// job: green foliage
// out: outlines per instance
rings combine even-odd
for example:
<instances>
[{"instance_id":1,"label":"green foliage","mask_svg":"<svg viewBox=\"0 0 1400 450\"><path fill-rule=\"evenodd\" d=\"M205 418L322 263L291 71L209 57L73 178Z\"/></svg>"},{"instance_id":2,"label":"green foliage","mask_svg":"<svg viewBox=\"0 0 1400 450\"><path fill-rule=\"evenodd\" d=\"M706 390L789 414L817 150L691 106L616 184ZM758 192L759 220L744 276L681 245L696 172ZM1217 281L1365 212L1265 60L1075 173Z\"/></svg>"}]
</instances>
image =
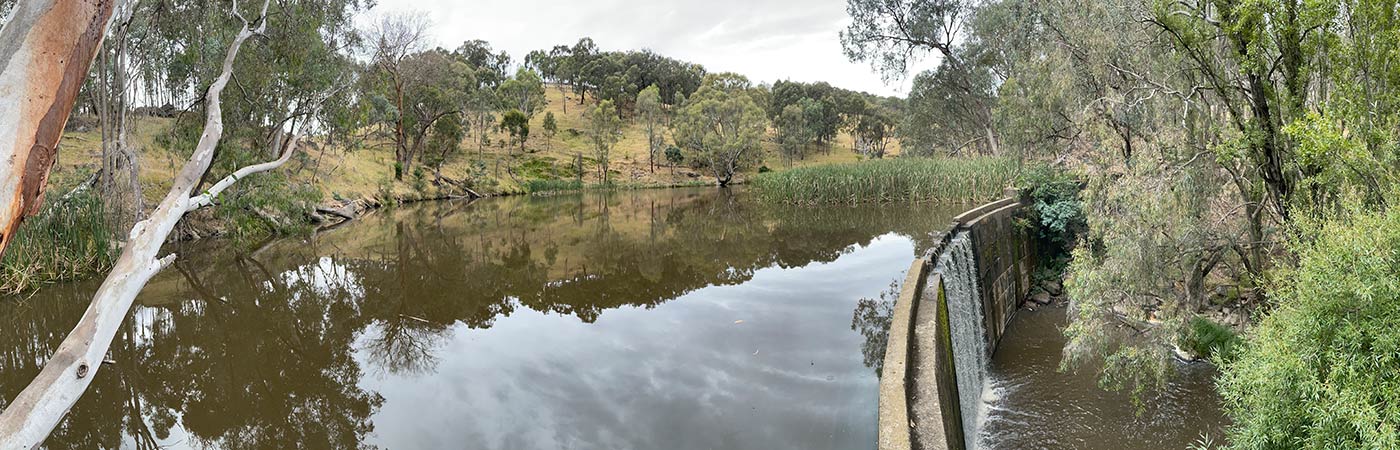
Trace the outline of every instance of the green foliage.
<instances>
[{"instance_id":1,"label":"green foliage","mask_svg":"<svg viewBox=\"0 0 1400 450\"><path fill-rule=\"evenodd\" d=\"M529 119L528 115L518 110L511 110L503 115L501 119L500 128L509 134L513 142L519 143L521 150L525 151L525 144L530 134Z\"/></svg>"},{"instance_id":2,"label":"green foliage","mask_svg":"<svg viewBox=\"0 0 1400 450\"><path fill-rule=\"evenodd\" d=\"M38 214L24 221L6 251L0 264L0 295L20 293L44 284L75 279L109 270L117 255L116 245L121 236L112 232L107 223L102 200L89 189L64 200L53 201Z\"/></svg>"},{"instance_id":3,"label":"green foliage","mask_svg":"<svg viewBox=\"0 0 1400 450\"><path fill-rule=\"evenodd\" d=\"M982 157L978 158L901 158L852 163L809 166L762 174L750 181L760 197L767 201L808 205L916 201L945 201L964 202L987 201L998 197L1016 179L1017 167L1014 161L1005 158Z\"/></svg>"},{"instance_id":4,"label":"green foliage","mask_svg":"<svg viewBox=\"0 0 1400 450\"><path fill-rule=\"evenodd\" d=\"M550 111L546 113L541 125L548 138L552 138L558 131L557 121L553 112Z\"/></svg>"},{"instance_id":5,"label":"green foliage","mask_svg":"<svg viewBox=\"0 0 1400 450\"><path fill-rule=\"evenodd\" d=\"M789 161L805 158L807 145L814 140L817 132L816 125L809 122L809 114L804 110L804 106L820 107L814 103L809 102L804 105L803 103L787 105L776 118L774 124L777 131L777 139L781 153Z\"/></svg>"},{"instance_id":6,"label":"green foliage","mask_svg":"<svg viewBox=\"0 0 1400 450\"><path fill-rule=\"evenodd\" d=\"M1188 321L1187 326L1180 340L1180 346L1195 356L1212 358L1213 360L1227 362L1233 359L1240 340L1237 334L1230 328L1202 317L1194 317Z\"/></svg>"},{"instance_id":7,"label":"green foliage","mask_svg":"<svg viewBox=\"0 0 1400 450\"><path fill-rule=\"evenodd\" d=\"M613 146L620 140L622 123L618 115L613 102L609 100L604 100L595 107L589 116L589 134L598 165L600 178L605 185L609 181L608 170L610 159L610 153Z\"/></svg>"},{"instance_id":8,"label":"green foliage","mask_svg":"<svg viewBox=\"0 0 1400 450\"><path fill-rule=\"evenodd\" d=\"M661 123L663 119L662 101L659 88L653 85L641 91L637 96L637 111L647 135L648 149L648 164L654 170L656 162L664 144L663 135L661 128Z\"/></svg>"},{"instance_id":9,"label":"green foliage","mask_svg":"<svg viewBox=\"0 0 1400 450\"><path fill-rule=\"evenodd\" d=\"M691 152L692 158L702 167L708 168L721 186L727 185L738 171L761 163L762 155L759 143L767 128L767 121L761 109L750 94L752 86L748 79L736 73L708 74L700 88L688 100L672 123L676 145Z\"/></svg>"},{"instance_id":10,"label":"green foliage","mask_svg":"<svg viewBox=\"0 0 1400 450\"><path fill-rule=\"evenodd\" d=\"M498 89L498 97L502 104L502 109L515 111L524 115L527 120L535 115L546 104L544 85L539 75L532 70L521 68L517 72L514 78L509 79L502 83Z\"/></svg>"},{"instance_id":11,"label":"green foliage","mask_svg":"<svg viewBox=\"0 0 1400 450\"><path fill-rule=\"evenodd\" d=\"M241 244L250 244L269 237L309 233L313 229L309 218L315 207L322 199L321 191L314 186L302 183L290 183L284 174L277 172L269 172L242 180L221 194L213 210L215 218L228 226L225 231L228 237ZM414 171L421 174L421 168Z\"/></svg>"},{"instance_id":12,"label":"green foliage","mask_svg":"<svg viewBox=\"0 0 1400 450\"><path fill-rule=\"evenodd\" d=\"M1296 267L1281 270L1273 297L1278 307L1248 335L1237 359L1226 365L1219 386L1234 424L1229 433L1232 449L1304 448L1309 449L1360 448L1400 448L1400 296L1400 213L1393 209L1387 213L1358 213L1348 220L1321 225L1315 240L1299 240L1292 244L1300 259Z\"/></svg>"},{"instance_id":13,"label":"green foliage","mask_svg":"<svg viewBox=\"0 0 1400 450\"><path fill-rule=\"evenodd\" d=\"M1037 165L1023 172L1018 184L1024 201L1030 205L1031 219L1042 250L1053 259L1065 256L1067 251L1087 225L1079 196L1080 190L1080 182L1070 174L1049 166Z\"/></svg>"}]
</instances>

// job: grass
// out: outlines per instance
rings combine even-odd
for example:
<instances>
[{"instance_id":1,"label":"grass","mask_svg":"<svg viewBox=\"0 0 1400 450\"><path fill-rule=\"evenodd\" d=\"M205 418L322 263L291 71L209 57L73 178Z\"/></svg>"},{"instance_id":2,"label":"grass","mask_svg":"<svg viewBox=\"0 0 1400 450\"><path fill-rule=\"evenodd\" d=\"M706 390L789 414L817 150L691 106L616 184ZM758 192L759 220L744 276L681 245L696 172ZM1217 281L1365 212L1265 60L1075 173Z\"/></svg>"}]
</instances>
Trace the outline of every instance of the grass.
<instances>
[{"instance_id":1,"label":"grass","mask_svg":"<svg viewBox=\"0 0 1400 450\"><path fill-rule=\"evenodd\" d=\"M1228 360L1233 354L1236 347L1240 341L1239 337L1228 327L1202 317L1194 317L1189 322L1181 343L1183 348L1195 355L1203 357L1219 357Z\"/></svg>"},{"instance_id":2,"label":"grass","mask_svg":"<svg viewBox=\"0 0 1400 450\"><path fill-rule=\"evenodd\" d=\"M94 193L89 192L73 196L66 201L53 200L41 213L24 221L0 263L0 294L7 295L25 292L42 285L80 278L109 269L117 256L117 250L110 244L117 239L108 228L101 201Z\"/></svg>"},{"instance_id":3,"label":"grass","mask_svg":"<svg viewBox=\"0 0 1400 450\"><path fill-rule=\"evenodd\" d=\"M1018 165L1012 159L993 157L969 158L898 158L849 163L809 166L761 174L754 177L751 184L761 198L773 202L809 205L898 202L907 201L955 201L962 202L987 201L1002 195L1003 189L1013 183L1018 173Z\"/></svg>"}]
</instances>

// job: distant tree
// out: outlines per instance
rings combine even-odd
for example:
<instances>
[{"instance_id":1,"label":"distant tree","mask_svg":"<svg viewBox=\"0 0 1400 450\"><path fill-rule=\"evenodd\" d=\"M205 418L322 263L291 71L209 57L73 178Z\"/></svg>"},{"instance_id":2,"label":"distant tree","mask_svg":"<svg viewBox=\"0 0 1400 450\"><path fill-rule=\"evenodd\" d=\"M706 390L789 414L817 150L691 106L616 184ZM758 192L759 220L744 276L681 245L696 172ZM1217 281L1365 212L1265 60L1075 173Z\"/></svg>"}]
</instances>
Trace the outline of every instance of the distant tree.
<instances>
[{"instance_id":1,"label":"distant tree","mask_svg":"<svg viewBox=\"0 0 1400 450\"><path fill-rule=\"evenodd\" d=\"M789 163L795 159L801 159L804 155L805 146L812 140L809 124L801 106L792 104L785 107L783 111L776 119L774 124L777 131L777 139L781 153Z\"/></svg>"},{"instance_id":2,"label":"distant tree","mask_svg":"<svg viewBox=\"0 0 1400 450\"><path fill-rule=\"evenodd\" d=\"M857 149L860 153L871 159L883 158L887 150L889 141L892 135L893 121L883 114L873 112L859 116L853 132Z\"/></svg>"},{"instance_id":3,"label":"distant tree","mask_svg":"<svg viewBox=\"0 0 1400 450\"><path fill-rule=\"evenodd\" d=\"M665 153L665 157L670 167L671 173L674 177L674 169L676 165L682 163L684 160L684 156L679 148L673 145L666 148Z\"/></svg>"},{"instance_id":4,"label":"distant tree","mask_svg":"<svg viewBox=\"0 0 1400 450\"><path fill-rule=\"evenodd\" d=\"M460 150L462 140L465 138L465 130L461 116L454 114L445 117L435 122L430 132L423 156L424 163L434 170L435 183L440 184L442 180L441 169L444 163L448 161L451 156Z\"/></svg>"},{"instance_id":5,"label":"distant tree","mask_svg":"<svg viewBox=\"0 0 1400 450\"><path fill-rule=\"evenodd\" d=\"M494 112L499 102L496 90L484 85L471 92L464 101L464 109L468 119L467 123L469 131L473 133L478 144L478 154L490 143L490 132L496 125L496 119Z\"/></svg>"},{"instance_id":6,"label":"distant tree","mask_svg":"<svg viewBox=\"0 0 1400 450\"><path fill-rule=\"evenodd\" d=\"M387 15L372 29L370 37L374 53L372 60L377 74L381 76L388 91L386 97L392 104L393 111L384 116L393 122L394 128L393 136L396 162L402 165L410 153L404 115L405 101L413 79L413 74L405 64L408 59L422 50L426 37L427 22L424 17L416 15ZM396 177L401 177L402 171L396 171Z\"/></svg>"},{"instance_id":7,"label":"distant tree","mask_svg":"<svg viewBox=\"0 0 1400 450\"><path fill-rule=\"evenodd\" d=\"M622 120L617 117L616 108L611 101L604 100L594 107L590 115L590 122L589 133L598 164L600 178L604 184L608 183L609 158L612 147L620 140Z\"/></svg>"},{"instance_id":8,"label":"distant tree","mask_svg":"<svg viewBox=\"0 0 1400 450\"><path fill-rule=\"evenodd\" d=\"M648 156L650 171L655 172L657 155L662 151L663 137L661 126L663 115L660 91L656 85L652 85L641 91L637 97L637 108L639 117L645 129L648 140Z\"/></svg>"},{"instance_id":9,"label":"distant tree","mask_svg":"<svg viewBox=\"0 0 1400 450\"><path fill-rule=\"evenodd\" d=\"M503 115L500 124L500 129L509 134L513 142L518 142L522 152L525 152L525 145L529 135L529 119L527 115L518 110L510 110Z\"/></svg>"},{"instance_id":10,"label":"distant tree","mask_svg":"<svg viewBox=\"0 0 1400 450\"><path fill-rule=\"evenodd\" d=\"M554 115L552 111L548 111L545 115L542 124L542 128L545 134L547 147L551 145L553 137L557 134L558 126Z\"/></svg>"},{"instance_id":11,"label":"distant tree","mask_svg":"<svg viewBox=\"0 0 1400 450\"><path fill-rule=\"evenodd\" d=\"M498 97L504 110L514 110L523 113L527 119L531 118L546 105L544 85L538 74L526 68L520 68L514 77L504 81L498 89Z\"/></svg>"},{"instance_id":12,"label":"distant tree","mask_svg":"<svg viewBox=\"0 0 1400 450\"><path fill-rule=\"evenodd\" d=\"M587 69L597 56L598 50L596 45L591 38L585 37L579 40L571 49L564 67L568 69L568 80L574 92L579 98L579 104L583 105L586 94L593 89L589 82L590 78Z\"/></svg>"},{"instance_id":13,"label":"distant tree","mask_svg":"<svg viewBox=\"0 0 1400 450\"><path fill-rule=\"evenodd\" d=\"M739 170L762 162L760 140L766 132L767 122L763 111L747 92L753 87L747 78L733 73L708 74L701 86L688 100L673 122L675 140L679 147L690 150L702 164L709 169L721 187L728 185Z\"/></svg>"}]
</instances>

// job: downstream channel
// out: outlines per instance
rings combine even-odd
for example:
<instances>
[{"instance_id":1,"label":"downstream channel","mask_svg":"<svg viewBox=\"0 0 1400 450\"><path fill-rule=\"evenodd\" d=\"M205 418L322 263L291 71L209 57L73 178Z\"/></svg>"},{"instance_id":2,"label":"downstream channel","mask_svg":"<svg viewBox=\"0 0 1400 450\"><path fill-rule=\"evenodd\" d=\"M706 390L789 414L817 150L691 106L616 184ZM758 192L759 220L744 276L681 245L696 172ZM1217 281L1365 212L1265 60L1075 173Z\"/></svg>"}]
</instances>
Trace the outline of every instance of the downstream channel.
<instances>
[{"instance_id":1,"label":"downstream channel","mask_svg":"<svg viewBox=\"0 0 1400 450\"><path fill-rule=\"evenodd\" d=\"M172 247L181 257L144 290L92 387L47 442L48 448L273 448L299 441L313 447L537 449L868 449L875 448L877 372L893 296L881 297L962 206L936 205L806 208L762 206L743 195L707 188L428 203L383 210L314 237L275 240L238 255L226 243L206 242ZM32 377L85 308L96 281L47 287L29 298L0 300L0 402L8 402Z\"/></svg>"}]
</instances>

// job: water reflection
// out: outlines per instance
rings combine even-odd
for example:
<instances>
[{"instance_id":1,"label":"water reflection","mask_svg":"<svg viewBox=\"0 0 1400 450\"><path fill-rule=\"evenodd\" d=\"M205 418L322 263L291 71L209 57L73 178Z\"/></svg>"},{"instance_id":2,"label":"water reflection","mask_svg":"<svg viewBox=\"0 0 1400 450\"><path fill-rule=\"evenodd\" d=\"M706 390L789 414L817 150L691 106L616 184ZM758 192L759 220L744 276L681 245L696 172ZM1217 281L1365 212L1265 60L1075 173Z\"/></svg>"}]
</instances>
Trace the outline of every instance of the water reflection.
<instances>
[{"instance_id":1,"label":"water reflection","mask_svg":"<svg viewBox=\"0 0 1400 450\"><path fill-rule=\"evenodd\" d=\"M705 189L424 204L382 212L313 238L276 241L237 257L211 243L184 247L175 266L157 277L141 296L93 386L46 444L49 448L178 447L267 448L298 441L314 447L647 448L852 448L873 446L875 393L869 341L882 338L851 322L857 299L876 296L930 242L926 233L945 223L958 207L776 208L758 206L739 195ZM32 299L0 301L0 402L12 399L80 316L96 284L81 283L48 288Z\"/></svg>"}]
</instances>

